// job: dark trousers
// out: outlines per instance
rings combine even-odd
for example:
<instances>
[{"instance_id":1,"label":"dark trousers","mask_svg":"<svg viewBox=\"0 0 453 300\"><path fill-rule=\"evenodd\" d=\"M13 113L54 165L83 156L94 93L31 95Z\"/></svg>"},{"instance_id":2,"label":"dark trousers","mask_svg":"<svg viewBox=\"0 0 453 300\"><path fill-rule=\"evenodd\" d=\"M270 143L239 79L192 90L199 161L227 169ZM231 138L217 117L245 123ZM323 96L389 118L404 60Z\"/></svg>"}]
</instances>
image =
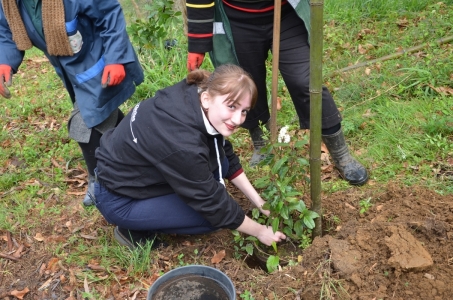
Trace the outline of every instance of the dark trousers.
<instances>
[{"instance_id":1,"label":"dark trousers","mask_svg":"<svg viewBox=\"0 0 453 300\"><path fill-rule=\"evenodd\" d=\"M94 190L96 200L95 204L97 208L108 222L116 225L122 228L139 231L150 231L158 233L183 234L203 234L212 232L219 229L213 226L199 213L188 205L176 194L170 194L162 196L145 199L136 199L117 194L107 189L97 177L97 169L95 170L96 180ZM222 162L223 178L225 177L229 168L229 162L226 156ZM212 173L218 182L220 177L218 171Z\"/></svg>"},{"instance_id":2,"label":"dark trousers","mask_svg":"<svg viewBox=\"0 0 453 300\"><path fill-rule=\"evenodd\" d=\"M258 88L258 100L256 106L249 113L243 127L249 129L256 127L259 123L268 121L270 117L269 107L267 98L266 75L266 61L269 52L272 48L273 36L273 20L262 22L257 22L252 13L242 13L243 17L239 18L237 11L230 16L231 9L225 6L226 13L229 17L232 32L237 56L240 64L246 71L250 73ZM310 48L308 42L308 35L303 22L292 8L286 7L282 12L281 25L279 70L290 94L296 110L301 128L308 129L310 122L310 102L309 85L310 63ZM322 97L322 129L333 127L341 122L341 116L328 89L323 86Z\"/></svg>"},{"instance_id":3,"label":"dark trousers","mask_svg":"<svg viewBox=\"0 0 453 300\"><path fill-rule=\"evenodd\" d=\"M196 211L189 206L175 194L171 194L153 198L139 200L123 196L113 193L100 184L95 182L95 187L96 207L108 222L116 225L122 228L139 231L150 231L158 233L181 234L202 234L212 232L218 229L214 227Z\"/></svg>"}]
</instances>

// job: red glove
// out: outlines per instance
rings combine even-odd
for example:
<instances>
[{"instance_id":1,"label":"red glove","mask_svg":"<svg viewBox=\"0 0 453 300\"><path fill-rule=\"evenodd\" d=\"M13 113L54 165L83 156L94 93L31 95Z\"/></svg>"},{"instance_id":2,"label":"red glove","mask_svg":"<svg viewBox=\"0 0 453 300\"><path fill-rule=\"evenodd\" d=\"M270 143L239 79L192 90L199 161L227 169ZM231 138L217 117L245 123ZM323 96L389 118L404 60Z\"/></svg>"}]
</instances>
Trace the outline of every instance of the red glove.
<instances>
[{"instance_id":1,"label":"red glove","mask_svg":"<svg viewBox=\"0 0 453 300\"><path fill-rule=\"evenodd\" d=\"M0 95L1 95L6 98L10 98L11 96L10 92L7 87L7 86L11 86L12 82L12 68L7 65L4 64L0 65Z\"/></svg>"},{"instance_id":2,"label":"red glove","mask_svg":"<svg viewBox=\"0 0 453 300\"><path fill-rule=\"evenodd\" d=\"M190 72L198 68L202 65L205 55L204 53L193 53L189 52L188 54L187 61L187 66L188 72Z\"/></svg>"},{"instance_id":3,"label":"red glove","mask_svg":"<svg viewBox=\"0 0 453 300\"><path fill-rule=\"evenodd\" d=\"M125 77L125 70L123 65L121 64L111 64L105 66L104 69L101 83L103 88L107 87L108 86L112 86L117 85L121 83Z\"/></svg>"}]
</instances>

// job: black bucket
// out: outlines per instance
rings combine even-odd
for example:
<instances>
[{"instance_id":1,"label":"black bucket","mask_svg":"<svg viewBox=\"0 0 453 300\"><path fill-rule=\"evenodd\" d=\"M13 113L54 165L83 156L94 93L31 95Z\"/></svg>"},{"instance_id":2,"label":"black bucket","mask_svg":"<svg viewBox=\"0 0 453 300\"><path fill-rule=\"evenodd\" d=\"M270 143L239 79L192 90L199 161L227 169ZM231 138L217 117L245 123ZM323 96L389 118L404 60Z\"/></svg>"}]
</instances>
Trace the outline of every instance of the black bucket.
<instances>
[{"instance_id":1,"label":"black bucket","mask_svg":"<svg viewBox=\"0 0 453 300\"><path fill-rule=\"evenodd\" d=\"M166 273L155 281L148 292L147 300L232 300L236 300L236 295L234 285L228 276L217 269L208 266L198 265L190 265L188 266L180 267L172 270Z\"/></svg>"}]
</instances>

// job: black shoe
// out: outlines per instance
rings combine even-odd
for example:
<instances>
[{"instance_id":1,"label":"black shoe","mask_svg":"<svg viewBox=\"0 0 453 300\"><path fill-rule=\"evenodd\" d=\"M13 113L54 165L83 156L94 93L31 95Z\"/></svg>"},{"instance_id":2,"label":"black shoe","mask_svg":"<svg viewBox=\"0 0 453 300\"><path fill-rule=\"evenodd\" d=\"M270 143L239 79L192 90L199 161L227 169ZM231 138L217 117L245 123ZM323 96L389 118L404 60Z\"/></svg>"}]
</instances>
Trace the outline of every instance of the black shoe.
<instances>
[{"instance_id":1,"label":"black shoe","mask_svg":"<svg viewBox=\"0 0 453 300\"><path fill-rule=\"evenodd\" d=\"M122 245L127 247L132 250L140 246L142 246L148 241L152 242L151 249L163 248L169 245L163 242L158 238L156 233L148 231L138 231L125 229L117 226L114 229L114 236L118 243Z\"/></svg>"}]
</instances>

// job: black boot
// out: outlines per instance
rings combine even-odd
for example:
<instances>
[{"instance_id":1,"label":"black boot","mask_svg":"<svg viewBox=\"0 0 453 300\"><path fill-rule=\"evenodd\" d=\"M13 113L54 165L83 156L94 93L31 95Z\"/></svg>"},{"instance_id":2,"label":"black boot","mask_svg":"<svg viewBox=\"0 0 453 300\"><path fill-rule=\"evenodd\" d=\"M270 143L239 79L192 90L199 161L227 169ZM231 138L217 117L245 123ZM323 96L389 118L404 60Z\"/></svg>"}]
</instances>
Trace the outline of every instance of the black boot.
<instances>
[{"instance_id":1,"label":"black boot","mask_svg":"<svg viewBox=\"0 0 453 300\"><path fill-rule=\"evenodd\" d=\"M265 159L267 155L263 153L261 153L261 149L267 144L267 141L263 139L263 134L264 134L260 126L255 127L249 130L250 135L253 142L254 150L252 156L252 157L249 163L251 167L253 167L260 163L261 161ZM269 122L268 122L263 125L269 130Z\"/></svg>"},{"instance_id":2,"label":"black boot","mask_svg":"<svg viewBox=\"0 0 453 300\"><path fill-rule=\"evenodd\" d=\"M339 170L341 177L347 181L352 185L362 185L366 183L368 179L368 175L367 171L363 165L359 163L356 159L351 156L345 141L344 135L341 129L335 133L331 135L322 135L322 139L327 148L328 149L333 160L336 168Z\"/></svg>"},{"instance_id":3,"label":"black boot","mask_svg":"<svg viewBox=\"0 0 453 300\"><path fill-rule=\"evenodd\" d=\"M116 226L114 229L114 237L120 245L127 246L131 251L138 247L142 246L148 241L152 242L151 249L164 248L169 245L162 241L158 238L156 233L148 231L142 231L130 230Z\"/></svg>"},{"instance_id":4,"label":"black boot","mask_svg":"<svg viewBox=\"0 0 453 300\"><path fill-rule=\"evenodd\" d=\"M94 187L95 179L94 175L89 174L88 177L88 185L86 194L83 200L83 204L86 206L90 206L95 204Z\"/></svg>"}]
</instances>

